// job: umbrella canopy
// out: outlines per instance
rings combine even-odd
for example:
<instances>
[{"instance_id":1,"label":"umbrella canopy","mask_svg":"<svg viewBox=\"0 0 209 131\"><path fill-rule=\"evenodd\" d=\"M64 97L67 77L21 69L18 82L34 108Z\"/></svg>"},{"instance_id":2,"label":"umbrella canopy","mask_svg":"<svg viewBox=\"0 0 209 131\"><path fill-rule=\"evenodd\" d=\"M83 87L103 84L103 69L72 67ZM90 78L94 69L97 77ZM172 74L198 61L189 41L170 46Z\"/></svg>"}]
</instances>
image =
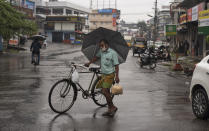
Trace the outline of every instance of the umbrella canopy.
<instances>
[{"instance_id":1,"label":"umbrella canopy","mask_svg":"<svg viewBox=\"0 0 209 131\"><path fill-rule=\"evenodd\" d=\"M31 37L28 38L32 40L38 39L36 40L41 40L42 41L46 39L46 37L42 35L34 35Z\"/></svg>"},{"instance_id":2,"label":"umbrella canopy","mask_svg":"<svg viewBox=\"0 0 209 131\"><path fill-rule=\"evenodd\" d=\"M83 45L82 46L82 51L86 57L90 60L96 55L100 48L99 47L99 41L102 39L106 39L109 43L110 48L111 48L116 51L118 55L119 63L124 63L126 60L129 50L129 48L126 42L120 32L118 32L104 28L101 27L91 32L84 37Z\"/></svg>"}]
</instances>

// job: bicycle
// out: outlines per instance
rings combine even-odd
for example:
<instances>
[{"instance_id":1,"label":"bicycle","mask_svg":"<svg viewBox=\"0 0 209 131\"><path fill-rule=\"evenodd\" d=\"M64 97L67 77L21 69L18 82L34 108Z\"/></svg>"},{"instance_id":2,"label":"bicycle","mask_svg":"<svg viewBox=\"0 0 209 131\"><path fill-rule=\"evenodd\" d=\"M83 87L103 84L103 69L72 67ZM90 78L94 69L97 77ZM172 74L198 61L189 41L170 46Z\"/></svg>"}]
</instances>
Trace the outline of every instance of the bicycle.
<instances>
[{"instance_id":1,"label":"bicycle","mask_svg":"<svg viewBox=\"0 0 209 131\"><path fill-rule=\"evenodd\" d=\"M34 66L38 65L38 54L34 54L33 58L33 62Z\"/></svg>"},{"instance_id":2,"label":"bicycle","mask_svg":"<svg viewBox=\"0 0 209 131\"><path fill-rule=\"evenodd\" d=\"M72 63L71 65L71 69L70 73L68 77L58 81L53 85L49 93L48 99L49 105L52 110L57 113L64 113L68 111L72 107L75 102L77 98L78 91L80 91L82 92L82 96L84 99L88 99L89 98L93 99L94 103L99 106L103 107L107 105L106 99L101 90L101 88L96 88L97 83L98 83L101 78L100 68L98 67L94 67L88 68L82 65L77 65L79 64ZM81 73L93 73L93 75L88 89L86 90L78 83L80 82L73 82L72 80L72 76L75 71L76 71L77 67L78 67L89 70L88 72L78 72ZM57 93L57 97L53 98L53 94L56 93ZM66 102L70 102L66 104L63 103ZM115 95L112 95L112 100L114 96ZM96 75L96 80L95 78ZM63 86L58 86L61 85Z\"/></svg>"}]
</instances>

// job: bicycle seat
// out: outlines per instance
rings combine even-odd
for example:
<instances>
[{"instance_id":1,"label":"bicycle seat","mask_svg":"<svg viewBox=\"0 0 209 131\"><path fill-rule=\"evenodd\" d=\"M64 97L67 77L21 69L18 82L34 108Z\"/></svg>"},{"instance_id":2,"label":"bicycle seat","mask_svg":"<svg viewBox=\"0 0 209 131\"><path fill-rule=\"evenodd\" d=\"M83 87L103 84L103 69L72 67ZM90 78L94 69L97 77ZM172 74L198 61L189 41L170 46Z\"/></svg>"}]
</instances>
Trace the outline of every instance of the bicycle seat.
<instances>
[{"instance_id":1,"label":"bicycle seat","mask_svg":"<svg viewBox=\"0 0 209 131\"><path fill-rule=\"evenodd\" d=\"M99 72L100 71L100 67L91 67L90 66L89 71L94 72Z\"/></svg>"}]
</instances>

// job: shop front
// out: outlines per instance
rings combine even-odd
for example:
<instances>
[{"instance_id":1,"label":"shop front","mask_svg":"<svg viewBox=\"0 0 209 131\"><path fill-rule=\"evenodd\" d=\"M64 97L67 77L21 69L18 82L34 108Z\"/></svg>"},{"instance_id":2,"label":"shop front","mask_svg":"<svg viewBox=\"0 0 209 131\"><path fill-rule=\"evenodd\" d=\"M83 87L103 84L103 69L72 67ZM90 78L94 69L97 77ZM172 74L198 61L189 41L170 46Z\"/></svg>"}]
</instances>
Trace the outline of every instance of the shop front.
<instances>
[{"instance_id":1,"label":"shop front","mask_svg":"<svg viewBox=\"0 0 209 131\"><path fill-rule=\"evenodd\" d=\"M80 33L82 29L85 24L85 19L84 17L74 16L47 16L46 20L47 22L45 26L45 32L47 32L48 36L49 36L47 40L51 42L60 43L68 43L70 44L75 43L78 38L80 39L80 37L79 33Z\"/></svg>"},{"instance_id":2,"label":"shop front","mask_svg":"<svg viewBox=\"0 0 209 131\"><path fill-rule=\"evenodd\" d=\"M209 50L209 43L206 42L206 38L209 34L209 10L205 10L200 12L199 13L199 22L198 29L198 33L202 38L203 36L202 46L203 44L203 56L207 56L205 55L208 54Z\"/></svg>"}]
</instances>

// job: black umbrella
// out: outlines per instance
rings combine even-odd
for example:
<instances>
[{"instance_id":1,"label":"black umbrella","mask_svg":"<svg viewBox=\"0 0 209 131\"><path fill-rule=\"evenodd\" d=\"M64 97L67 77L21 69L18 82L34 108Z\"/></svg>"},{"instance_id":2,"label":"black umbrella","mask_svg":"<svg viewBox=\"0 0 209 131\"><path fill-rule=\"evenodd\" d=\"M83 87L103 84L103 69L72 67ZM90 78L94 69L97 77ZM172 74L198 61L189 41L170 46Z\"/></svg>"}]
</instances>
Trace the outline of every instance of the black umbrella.
<instances>
[{"instance_id":1,"label":"black umbrella","mask_svg":"<svg viewBox=\"0 0 209 131\"><path fill-rule=\"evenodd\" d=\"M110 49L111 48L117 52L119 60L119 63L124 63L126 60L129 50L129 48L126 42L120 32L118 32L104 28L101 27L91 32L84 37L84 39L82 47L82 51L86 57L90 60L94 57L99 50L99 42L101 39L105 39L109 41L110 45Z\"/></svg>"},{"instance_id":2,"label":"black umbrella","mask_svg":"<svg viewBox=\"0 0 209 131\"><path fill-rule=\"evenodd\" d=\"M46 39L46 37L42 35L34 35L30 37L27 39L35 40L36 39L42 41Z\"/></svg>"}]
</instances>

